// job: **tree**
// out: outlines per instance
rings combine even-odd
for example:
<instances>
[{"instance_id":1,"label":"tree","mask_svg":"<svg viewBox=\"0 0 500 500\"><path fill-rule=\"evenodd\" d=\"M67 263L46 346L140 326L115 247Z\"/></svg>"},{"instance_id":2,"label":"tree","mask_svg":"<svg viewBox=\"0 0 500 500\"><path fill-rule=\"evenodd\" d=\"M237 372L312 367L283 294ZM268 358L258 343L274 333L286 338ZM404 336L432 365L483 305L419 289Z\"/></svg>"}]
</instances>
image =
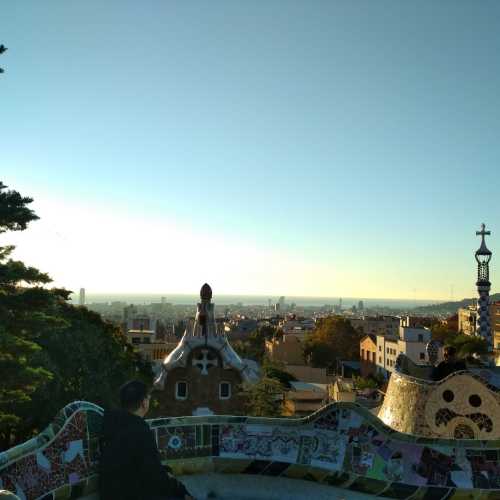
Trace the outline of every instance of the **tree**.
<instances>
[{"instance_id":1,"label":"tree","mask_svg":"<svg viewBox=\"0 0 500 500\"><path fill-rule=\"evenodd\" d=\"M383 377L377 374L376 376L370 377L365 378L360 376L359 377L355 376L354 379L355 387L360 390L367 389L375 389L381 386L384 381Z\"/></svg>"},{"instance_id":2,"label":"tree","mask_svg":"<svg viewBox=\"0 0 500 500\"><path fill-rule=\"evenodd\" d=\"M4 44L1 44L0 47L0 55L7 51L8 50L7 47L6 48ZM4 69L0 67L0 74L3 73L4 73Z\"/></svg>"},{"instance_id":3,"label":"tree","mask_svg":"<svg viewBox=\"0 0 500 500\"><path fill-rule=\"evenodd\" d=\"M488 350L488 346L486 341L482 337L474 336L463 334L459 334L447 339L447 345L454 346L457 350L457 356L460 358L468 358L475 354L482 355L487 354Z\"/></svg>"},{"instance_id":4,"label":"tree","mask_svg":"<svg viewBox=\"0 0 500 500\"><path fill-rule=\"evenodd\" d=\"M128 344L119 327L103 320L100 315L83 307L76 307L64 303L61 307L61 315L68 325L60 330L53 330L39 340L42 351L38 353L39 362L54 375L49 380L45 381L33 395L31 404L26 405L23 415L24 430L43 428L61 407L75 400L88 400L106 408L118 403L118 387L131 378L140 378L151 385L153 376L150 363L143 362Z\"/></svg>"},{"instance_id":5,"label":"tree","mask_svg":"<svg viewBox=\"0 0 500 500\"><path fill-rule=\"evenodd\" d=\"M118 386L129 378L138 376L150 381L152 377L149 363L143 362L126 344L124 337L117 328L86 308L74 307L67 302L70 292L66 290L46 287L51 281L48 275L10 258L14 246L0 247L0 448L7 448L30 437L47 425L61 407L73 400L87 399L107 407L115 402ZM14 191L8 191L4 184L0 182L0 232L25 230L30 222L39 218L28 206L33 200Z\"/></svg>"},{"instance_id":6,"label":"tree","mask_svg":"<svg viewBox=\"0 0 500 500\"><path fill-rule=\"evenodd\" d=\"M69 292L57 289L49 290L42 287L51 281L47 275L10 258L14 246L2 246L0 250L0 325L2 325L0 348L0 446L7 447L19 437L20 409L30 401L32 395L40 385L50 380L52 374L41 365L34 361L41 348L35 341L49 330L61 327L64 323L57 315L58 304L66 299ZM29 222L38 218L28 206L34 200L21 196L18 192L7 190L7 186L0 182L0 232L25 230Z\"/></svg>"},{"instance_id":7,"label":"tree","mask_svg":"<svg viewBox=\"0 0 500 500\"><path fill-rule=\"evenodd\" d=\"M336 359L356 360L359 359L359 341L362 336L360 332L353 328L350 321L340 316L332 316L323 319L305 341L304 352L305 357L314 367L327 367L333 364Z\"/></svg>"},{"instance_id":8,"label":"tree","mask_svg":"<svg viewBox=\"0 0 500 500\"><path fill-rule=\"evenodd\" d=\"M441 342L443 345L449 342L458 335L455 331L451 330L447 325L437 321L432 324L430 328L432 333L432 339Z\"/></svg>"},{"instance_id":9,"label":"tree","mask_svg":"<svg viewBox=\"0 0 500 500\"><path fill-rule=\"evenodd\" d=\"M243 384L241 394L244 398L245 402L245 414L250 416L271 417L275 417L280 416L282 412L283 395L285 388L278 379L263 376L257 383L251 384L247 383Z\"/></svg>"},{"instance_id":10,"label":"tree","mask_svg":"<svg viewBox=\"0 0 500 500\"><path fill-rule=\"evenodd\" d=\"M285 389L291 389L291 382L297 381L296 377L286 371L286 365L281 362L272 360L264 356L262 368L263 376L279 381Z\"/></svg>"},{"instance_id":11,"label":"tree","mask_svg":"<svg viewBox=\"0 0 500 500\"><path fill-rule=\"evenodd\" d=\"M276 335L276 329L271 326L265 325L258 328L249 335L247 339L233 342L233 347L241 357L253 359L259 363L262 363L265 355L265 341Z\"/></svg>"}]
</instances>

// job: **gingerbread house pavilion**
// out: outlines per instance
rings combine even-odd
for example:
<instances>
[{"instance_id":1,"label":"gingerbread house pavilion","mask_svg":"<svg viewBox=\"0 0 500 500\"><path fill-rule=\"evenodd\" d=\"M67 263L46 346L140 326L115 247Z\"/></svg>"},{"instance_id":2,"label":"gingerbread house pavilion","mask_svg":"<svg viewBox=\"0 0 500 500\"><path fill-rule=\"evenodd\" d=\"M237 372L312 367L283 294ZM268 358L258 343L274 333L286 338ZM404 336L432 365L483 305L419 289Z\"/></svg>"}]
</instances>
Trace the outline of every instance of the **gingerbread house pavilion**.
<instances>
[{"instance_id":1,"label":"gingerbread house pavilion","mask_svg":"<svg viewBox=\"0 0 500 500\"><path fill-rule=\"evenodd\" d=\"M242 359L231 346L224 332L218 330L215 319L214 306L212 302L212 290L208 284L204 284L200 292L201 300L198 304L194 324L189 325L177 347L170 353L163 363L162 370L155 383L160 404L159 413L174 416L189 415L236 414L243 414L243 402L239 394L242 383L253 383L259 380L259 369L257 363L252 360Z\"/></svg>"}]
</instances>

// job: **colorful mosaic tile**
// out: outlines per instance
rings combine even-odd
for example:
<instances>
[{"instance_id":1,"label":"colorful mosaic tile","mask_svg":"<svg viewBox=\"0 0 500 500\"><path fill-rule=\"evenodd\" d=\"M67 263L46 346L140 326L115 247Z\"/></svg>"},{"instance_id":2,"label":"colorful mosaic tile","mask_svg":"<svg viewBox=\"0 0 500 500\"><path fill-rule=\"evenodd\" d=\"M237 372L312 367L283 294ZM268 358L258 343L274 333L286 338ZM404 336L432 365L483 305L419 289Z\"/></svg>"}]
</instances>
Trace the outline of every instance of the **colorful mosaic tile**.
<instances>
[{"instance_id":1,"label":"colorful mosaic tile","mask_svg":"<svg viewBox=\"0 0 500 500\"><path fill-rule=\"evenodd\" d=\"M209 472L220 472L230 474L249 474L302 479L386 498L425 499L500 499L500 443L496 439L491 441L420 438L399 433L386 426L367 410L351 403L339 403L325 407L311 416L301 419L275 419L219 416L154 419L149 422L163 460L178 474L201 474ZM95 471L99 455L98 439L102 410L95 405L81 402L69 405L59 413L54 424L33 440L0 454L0 487L12 490L26 500L47 500L77 498L95 491L97 484Z\"/></svg>"}]
</instances>

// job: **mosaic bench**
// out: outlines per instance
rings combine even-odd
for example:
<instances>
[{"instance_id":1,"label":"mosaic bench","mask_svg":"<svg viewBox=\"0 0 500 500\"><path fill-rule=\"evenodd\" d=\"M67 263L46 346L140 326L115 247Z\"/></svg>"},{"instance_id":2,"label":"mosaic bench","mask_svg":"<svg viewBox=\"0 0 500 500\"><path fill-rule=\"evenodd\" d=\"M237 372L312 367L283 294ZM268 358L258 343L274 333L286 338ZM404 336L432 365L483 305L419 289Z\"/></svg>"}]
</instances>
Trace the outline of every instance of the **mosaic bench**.
<instances>
[{"instance_id":1,"label":"mosaic bench","mask_svg":"<svg viewBox=\"0 0 500 500\"><path fill-rule=\"evenodd\" d=\"M217 416L161 418L148 421L154 434L163 460L179 475L236 474L261 475L267 484L279 475L277 482L284 478L301 479L354 492L366 493L387 498L431 500L500 499L500 440L451 440L422 438L400 433L386 426L367 410L353 403L334 403L307 417L300 419ZM0 454L0 487L14 492L23 500L57 500L83 498L96 492L97 485L96 468L99 455L98 436L103 410L88 402L75 402L65 407L46 430L32 440Z\"/></svg>"}]
</instances>

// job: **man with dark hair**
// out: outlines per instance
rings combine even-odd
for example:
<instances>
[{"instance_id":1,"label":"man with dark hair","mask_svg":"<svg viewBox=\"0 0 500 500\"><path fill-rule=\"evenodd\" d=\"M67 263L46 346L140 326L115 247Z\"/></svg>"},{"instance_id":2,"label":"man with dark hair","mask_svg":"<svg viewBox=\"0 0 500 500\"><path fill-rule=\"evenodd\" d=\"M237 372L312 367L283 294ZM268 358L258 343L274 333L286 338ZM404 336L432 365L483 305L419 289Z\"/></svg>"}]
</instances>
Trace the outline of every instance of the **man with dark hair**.
<instances>
[{"instance_id":1,"label":"man with dark hair","mask_svg":"<svg viewBox=\"0 0 500 500\"><path fill-rule=\"evenodd\" d=\"M449 375L457 371L466 370L466 366L464 361L456 358L456 348L452 346L444 346L443 356L444 360L437 365L433 370L432 375L432 379L437 381L443 379Z\"/></svg>"},{"instance_id":2,"label":"man with dark hair","mask_svg":"<svg viewBox=\"0 0 500 500\"><path fill-rule=\"evenodd\" d=\"M119 391L121 410L106 411L104 416L101 440L101 455L99 467L99 488L101 500L163 500L192 499L183 484L173 477L169 468L162 465L153 435L144 418L149 409L150 394L147 385L140 381L134 380L123 385Z\"/></svg>"}]
</instances>

